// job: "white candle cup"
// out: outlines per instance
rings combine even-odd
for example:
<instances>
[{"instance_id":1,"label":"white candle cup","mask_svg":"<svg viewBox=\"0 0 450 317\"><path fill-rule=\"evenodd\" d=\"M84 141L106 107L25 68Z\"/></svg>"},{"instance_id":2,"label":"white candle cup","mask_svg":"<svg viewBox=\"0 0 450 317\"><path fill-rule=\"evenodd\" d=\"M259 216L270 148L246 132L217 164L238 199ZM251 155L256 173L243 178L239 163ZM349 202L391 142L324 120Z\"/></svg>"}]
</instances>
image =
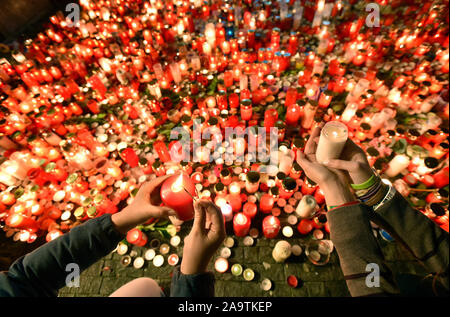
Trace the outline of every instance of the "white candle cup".
<instances>
[{"instance_id":1,"label":"white candle cup","mask_svg":"<svg viewBox=\"0 0 450 317\"><path fill-rule=\"evenodd\" d=\"M317 148L316 154L316 158L318 162L322 164L327 161L339 158L348 138L348 130L346 126L342 123L335 121L331 121L326 124L322 129Z\"/></svg>"},{"instance_id":2,"label":"white candle cup","mask_svg":"<svg viewBox=\"0 0 450 317\"><path fill-rule=\"evenodd\" d=\"M274 248L272 254L273 257L276 262L284 262L291 254L291 245L286 241L283 240L278 242L277 243Z\"/></svg>"},{"instance_id":3,"label":"white candle cup","mask_svg":"<svg viewBox=\"0 0 450 317\"><path fill-rule=\"evenodd\" d=\"M348 122L355 116L356 112L358 109L358 104L356 103L349 103L346 107L341 117L342 121L347 122Z\"/></svg>"},{"instance_id":4,"label":"white candle cup","mask_svg":"<svg viewBox=\"0 0 450 317\"><path fill-rule=\"evenodd\" d=\"M299 217L304 218L310 219L311 218L315 215L317 203L314 197L310 195L307 195L303 196L298 205L295 212Z\"/></svg>"},{"instance_id":5,"label":"white candle cup","mask_svg":"<svg viewBox=\"0 0 450 317\"><path fill-rule=\"evenodd\" d=\"M406 155L399 154L394 157L389 163L387 170L386 168L385 174L389 177L394 177L396 176L408 167L410 163L410 158Z\"/></svg>"},{"instance_id":6,"label":"white candle cup","mask_svg":"<svg viewBox=\"0 0 450 317\"><path fill-rule=\"evenodd\" d=\"M3 171L0 171L0 183L2 183L6 185L7 186L15 186L18 181L17 179L8 174Z\"/></svg>"}]
</instances>

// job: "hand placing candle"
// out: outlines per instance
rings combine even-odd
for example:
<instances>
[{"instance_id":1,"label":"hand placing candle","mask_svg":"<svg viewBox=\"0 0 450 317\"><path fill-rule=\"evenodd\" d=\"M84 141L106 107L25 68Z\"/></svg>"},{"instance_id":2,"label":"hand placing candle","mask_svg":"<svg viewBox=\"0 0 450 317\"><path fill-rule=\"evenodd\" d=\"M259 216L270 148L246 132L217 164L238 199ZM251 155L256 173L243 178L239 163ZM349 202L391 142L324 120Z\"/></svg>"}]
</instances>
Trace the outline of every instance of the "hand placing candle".
<instances>
[{"instance_id":1,"label":"hand placing candle","mask_svg":"<svg viewBox=\"0 0 450 317\"><path fill-rule=\"evenodd\" d=\"M181 273L186 274L196 274L206 272L209 261L212 257L224 240L226 235L225 227L222 214L219 208L213 203L209 201L201 200L196 202L194 206L195 212L194 222L191 231L184 241L183 257L181 265Z\"/></svg>"},{"instance_id":2,"label":"hand placing candle","mask_svg":"<svg viewBox=\"0 0 450 317\"><path fill-rule=\"evenodd\" d=\"M130 204L121 211L117 213L113 214L111 218L117 229L122 233L126 233L133 228L145 222L151 218L158 218L170 216L175 216L176 212L170 208L166 207L160 207L161 202L160 193L161 184L171 177L167 175L155 179L149 182L142 184L137 194L131 204Z\"/></svg>"}]
</instances>

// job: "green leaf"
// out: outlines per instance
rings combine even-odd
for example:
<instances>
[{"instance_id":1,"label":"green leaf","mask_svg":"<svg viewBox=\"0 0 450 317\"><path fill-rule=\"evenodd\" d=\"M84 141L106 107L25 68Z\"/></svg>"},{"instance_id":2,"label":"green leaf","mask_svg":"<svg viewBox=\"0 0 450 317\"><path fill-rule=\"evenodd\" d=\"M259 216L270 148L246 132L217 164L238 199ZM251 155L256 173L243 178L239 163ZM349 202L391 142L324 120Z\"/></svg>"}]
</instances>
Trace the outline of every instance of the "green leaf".
<instances>
[{"instance_id":1,"label":"green leaf","mask_svg":"<svg viewBox=\"0 0 450 317\"><path fill-rule=\"evenodd\" d=\"M406 152L407 145L407 141L404 139L398 139L394 144L392 148L394 152L398 154L402 154Z\"/></svg>"}]
</instances>

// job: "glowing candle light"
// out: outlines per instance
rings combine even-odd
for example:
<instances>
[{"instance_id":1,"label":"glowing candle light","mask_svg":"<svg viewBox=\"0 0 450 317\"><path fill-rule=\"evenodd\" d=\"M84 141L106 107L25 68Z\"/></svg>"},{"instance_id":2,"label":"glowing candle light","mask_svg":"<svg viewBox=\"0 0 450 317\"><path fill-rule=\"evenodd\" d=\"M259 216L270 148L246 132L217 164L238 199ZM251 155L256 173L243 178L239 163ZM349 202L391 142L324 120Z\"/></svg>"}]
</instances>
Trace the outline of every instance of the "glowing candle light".
<instances>
[{"instance_id":1,"label":"glowing candle light","mask_svg":"<svg viewBox=\"0 0 450 317\"><path fill-rule=\"evenodd\" d=\"M394 177L396 176L403 171L409 166L410 162L410 158L406 155L398 154L389 162L388 167L385 172L385 174L389 177Z\"/></svg>"},{"instance_id":2,"label":"glowing candle light","mask_svg":"<svg viewBox=\"0 0 450 317\"><path fill-rule=\"evenodd\" d=\"M171 208L175 210L179 219L185 221L192 219L194 217L193 198L195 194L195 187L193 182L186 174L182 173L179 175L175 175L166 180L161 187L161 198L164 204Z\"/></svg>"},{"instance_id":3,"label":"glowing candle light","mask_svg":"<svg viewBox=\"0 0 450 317\"><path fill-rule=\"evenodd\" d=\"M233 228L236 236L241 237L243 237L247 235L249 231L251 223L251 221L249 217L243 213L237 213L234 217L233 224Z\"/></svg>"},{"instance_id":4,"label":"glowing candle light","mask_svg":"<svg viewBox=\"0 0 450 317\"><path fill-rule=\"evenodd\" d=\"M263 226L263 233L266 238L275 238L278 234L281 228L280 221L277 217L271 215L264 218L262 226Z\"/></svg>"}]
</instances>

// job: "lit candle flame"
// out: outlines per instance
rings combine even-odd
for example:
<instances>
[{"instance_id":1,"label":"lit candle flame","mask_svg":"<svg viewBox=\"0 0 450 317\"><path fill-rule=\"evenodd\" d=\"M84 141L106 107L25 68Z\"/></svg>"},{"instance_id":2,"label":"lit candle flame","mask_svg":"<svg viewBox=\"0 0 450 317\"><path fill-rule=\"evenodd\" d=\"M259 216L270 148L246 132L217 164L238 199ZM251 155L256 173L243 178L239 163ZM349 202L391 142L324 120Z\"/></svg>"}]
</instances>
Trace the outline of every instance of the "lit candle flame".
<instances>
[{"instance_id":1,"label":"lit candle flame","mask_svg":"<svg viewBox=\"0 0 450 317\"><path fill-rule=\"evenodd\" d=\"M171 189L174 192L179 192L183 190L183 174L180 174L176 181L172 184Z\"/></svg>"}]
</instances>

